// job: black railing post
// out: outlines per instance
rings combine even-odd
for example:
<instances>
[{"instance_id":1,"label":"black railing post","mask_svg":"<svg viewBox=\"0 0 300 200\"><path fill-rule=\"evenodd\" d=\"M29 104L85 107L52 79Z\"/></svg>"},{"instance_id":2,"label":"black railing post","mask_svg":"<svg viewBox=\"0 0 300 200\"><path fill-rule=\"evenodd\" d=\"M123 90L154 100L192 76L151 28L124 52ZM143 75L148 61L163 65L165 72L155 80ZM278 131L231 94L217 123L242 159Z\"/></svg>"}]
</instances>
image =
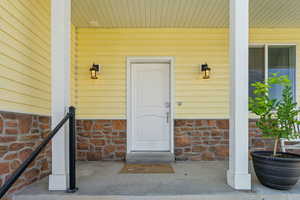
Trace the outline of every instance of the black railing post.
<instances>
[{"instance_id":1,"label":"black railing post","mask_svg":"<svg viewBox=\"0 0 300 200\"><path fill-rule=\"evenodd\" d=\"M67 192L72 193L76 192L79 189L77 188L76 187L76 128L75 111L75 107L71 106L70 108L69 106L69 188Z\"/></svg>"}]
</instances>

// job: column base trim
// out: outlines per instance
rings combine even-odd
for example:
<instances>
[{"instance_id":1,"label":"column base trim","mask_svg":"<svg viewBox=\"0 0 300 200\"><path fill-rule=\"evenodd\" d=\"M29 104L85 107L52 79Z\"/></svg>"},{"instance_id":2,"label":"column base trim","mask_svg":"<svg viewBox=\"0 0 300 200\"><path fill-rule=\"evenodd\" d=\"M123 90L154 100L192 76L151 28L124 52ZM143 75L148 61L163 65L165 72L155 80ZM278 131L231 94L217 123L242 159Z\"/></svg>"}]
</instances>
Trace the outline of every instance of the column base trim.
<instances>
[{"instance_id":1,"label":"column base trim","mask_svg":"<svg viewBox=\"0 0 300 200\"><path fill-rule=\"evenodd\" d=\"M61 190L66 191L68 189L67 176L66 174L53 174L49 176L49 190L52 191L57 191Z\"/></svg>"},{"instance_id":2,"label":"column base trim","mask_svg":"<svg viewBox=\"0 0 300 200\"><path fill-rule=\"evenodd\" d=\"M227 170L227 184L233 188L239 190L251 190L251 175L248 173L235 173L229 170Z\"/></svg>"}]
</instances>

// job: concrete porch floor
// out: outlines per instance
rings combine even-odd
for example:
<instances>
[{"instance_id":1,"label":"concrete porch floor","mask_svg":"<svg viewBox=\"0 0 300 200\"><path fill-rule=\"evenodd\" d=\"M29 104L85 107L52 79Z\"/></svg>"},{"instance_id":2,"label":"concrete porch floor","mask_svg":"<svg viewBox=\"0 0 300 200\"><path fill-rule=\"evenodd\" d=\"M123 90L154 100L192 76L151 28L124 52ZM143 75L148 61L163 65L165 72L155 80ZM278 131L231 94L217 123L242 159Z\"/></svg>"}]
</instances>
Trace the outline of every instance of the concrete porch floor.
<instances>
[{"instance_id":1,"label":"concrete porch floor","mask_svg":"<svg viewBox=\"0 0 300 200\"><path fill-rule=\"evenodd\" d=\"M234 190L226 184L226 176L227 162L216 161L202 162L178 162L172 163L175 173L173 174L120 174L118 173L123 166L123 162L101 162L78 162L77 183L80 190L74 194L68 194L64 192L49 192L47 188L48 186L48 179L46 178L31 186L16 195L14 200L61 200L72 200L76 199L87 200L128 200L160 200L164 199L189 200L199 199L204 200L257 200L300 200L300 183L290 191L279 191L270 189L263 186L259 183L253 173L252 179L253 185L252 191L238 191Z\"/></svg>"}]
</instances>

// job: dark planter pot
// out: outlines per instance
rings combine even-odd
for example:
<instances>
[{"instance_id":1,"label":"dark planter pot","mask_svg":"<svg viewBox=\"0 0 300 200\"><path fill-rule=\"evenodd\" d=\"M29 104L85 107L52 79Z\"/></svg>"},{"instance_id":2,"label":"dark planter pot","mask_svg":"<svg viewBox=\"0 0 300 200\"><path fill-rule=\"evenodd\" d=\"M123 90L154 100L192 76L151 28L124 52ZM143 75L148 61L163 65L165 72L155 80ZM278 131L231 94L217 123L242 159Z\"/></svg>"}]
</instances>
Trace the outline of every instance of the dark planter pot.
<instances>
[{"instance_id":1,"label":"dark planter pot","mask_svg":"<svg viewBox=\"0 0 300 200\"><path fill-rule=\"evenodd\" d=\"M262 184L268 187L281 190L287 190L292 188L297 182L300 176L300 155L290 153L286 153L278 152L279 153L288 156L286 157L272 157L273 152L269 151L256 151L251 153L253 160L254 169L257 177Z\"/></svg>"}]
</instances>

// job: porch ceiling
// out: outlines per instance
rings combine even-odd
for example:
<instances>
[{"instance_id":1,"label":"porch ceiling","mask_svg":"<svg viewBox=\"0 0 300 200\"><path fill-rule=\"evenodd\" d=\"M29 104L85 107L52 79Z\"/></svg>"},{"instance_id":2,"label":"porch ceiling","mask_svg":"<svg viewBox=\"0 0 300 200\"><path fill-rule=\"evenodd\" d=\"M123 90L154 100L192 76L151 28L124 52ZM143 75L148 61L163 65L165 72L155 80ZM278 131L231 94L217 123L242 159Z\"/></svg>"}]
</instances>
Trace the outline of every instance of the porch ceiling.
<instances>
[{"instance_id":1,"label":"porch ceiling","mask_svg":"<svg viewBox=\"0 0 300 200\"><path fill-rule=\"evenodd\" d=\"M229 19L229 0L72 0L72 22L78 27L90 27L113 28L152 28L156 27L163 28L189 28L214 27L221 28L228 27ZM300 27L300 0L250 0L250 26L258 28L295 27Z\"/></svg>"}]
</instances>

